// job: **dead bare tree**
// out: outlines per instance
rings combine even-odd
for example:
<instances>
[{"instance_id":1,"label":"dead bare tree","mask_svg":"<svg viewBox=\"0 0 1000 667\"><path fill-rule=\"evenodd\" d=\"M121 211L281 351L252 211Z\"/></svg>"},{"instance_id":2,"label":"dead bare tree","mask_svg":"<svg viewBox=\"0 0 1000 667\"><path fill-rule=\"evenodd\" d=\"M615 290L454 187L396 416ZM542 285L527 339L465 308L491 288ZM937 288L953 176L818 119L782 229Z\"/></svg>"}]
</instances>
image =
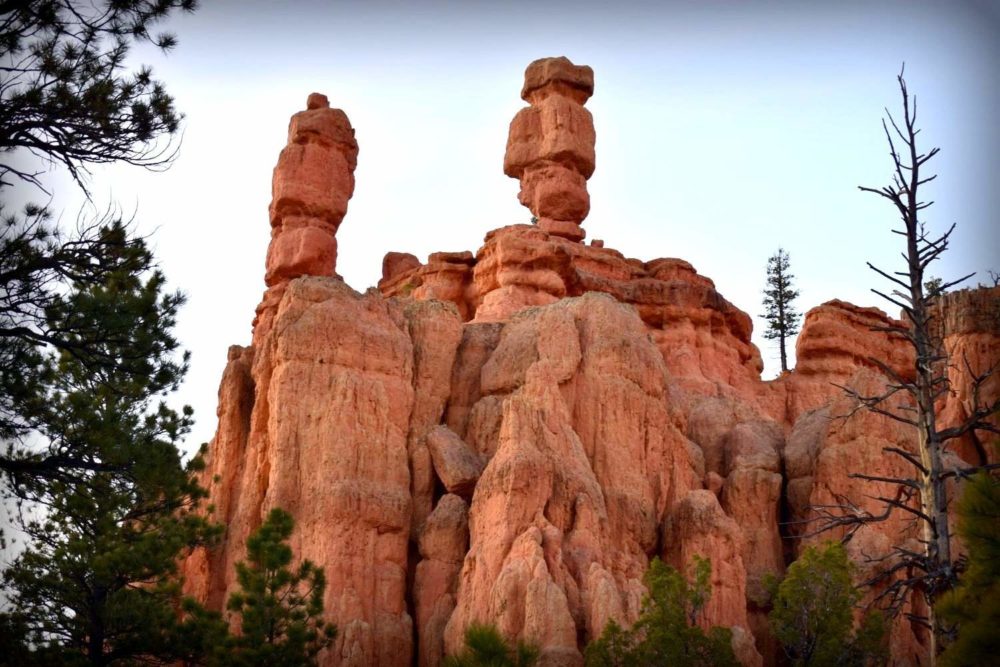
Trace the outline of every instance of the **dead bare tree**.
<instances>
[{"instance_id":1,"label":"dead bare tree","mask_svg":"<svg viewBox=\"0 0 1000 667\"><path fill-rule=\"evenodd\" d=\"M948 359L932 326L934 303L944 291L970 278L973 274L942 284L938 290L925 291L925 269L947 250L954 225L941 235L929 233L919 216L934 202L919 199L919 188L935 179L937 175L925 175L924 166L940 151L936 147L923 154L917 149L917 98L910 98L902 70L897 78L903 105L902 127L887 109L883 125L894 169L891 184L878 188L859 186L860 190L878 195L894 205L904 225L891 231L906 238L905 270L888 272L868 263L869 268L894 285L891 291L871 290L903 310L905 325L880 327L876 330L904 337L914 350L913 377L905 377L879 359L871 360L890 380L883 392L871 396L850 388L842 388L856 401L857 409L866 409L916 430L916 451L886 446L885 454L900 457L913 472L907 478L855 472L849 476L896 490L869 496L879 502L883 511L869 512L845 497L837 497L834 504L813 507L814 534L837 528L845 529L845 542L863 526L882 522L900 512L920 526L919 546L896 544L890 553L871 557L884 565L877 576L865 583L882 586L878 597L892 613L898 613L915 594L923 597L925 612L910 617L929 628L931 664L939 651L939 636L944 631L932 611L935 599L955 585L963 564L952 555L946 484L950 478L962 478L980 470L998 467L985 461L970 467L947 466L944 457L949 441L978 432L1000 432L988 419L1000 411L1000 399L977 404L960 424L940 429L934 404L951 390L947 373ZM979 399L980 390L997 366L975 374L966 361L965 375L971 379L973 396Z\"/></svg>"}]
</instances>

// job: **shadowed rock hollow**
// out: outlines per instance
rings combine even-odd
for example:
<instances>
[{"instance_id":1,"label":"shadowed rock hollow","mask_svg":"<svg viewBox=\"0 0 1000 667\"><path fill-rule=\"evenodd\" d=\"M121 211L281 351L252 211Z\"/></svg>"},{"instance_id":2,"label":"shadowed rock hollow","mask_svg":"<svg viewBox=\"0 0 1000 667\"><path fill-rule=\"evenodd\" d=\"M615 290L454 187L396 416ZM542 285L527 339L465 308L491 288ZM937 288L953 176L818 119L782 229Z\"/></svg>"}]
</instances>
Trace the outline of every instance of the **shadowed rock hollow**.
<instances>
[{"instance_id":1,"label":"shadowed rock hollow","mask_svg":"<svg viewBox=\"0 0 1000 667\"><path fill-rule=\"evenodd\" d=\"M336 234L353 191L358 148L348 117L316 93L290 123L288 144L275 166L266 284L249 347L233 346L219 391L218 425L204 479L227 534L218 549L197 552L183 565L187 589L216 609L223 609L246 538L272 507L283 507L296 518L292 549L326 569L325 610L339 629L336 644L322 655L322 665L434 666L460 645L464 629L472 622L494 623L503 634L539 644L544 666L582 666L582 649L611 621L633 623L645 592L641 579L652 556L683 568L695 554L712 558L712 593L702 623L733 628L736 653L744 665L773 664L779 651L767 628L764 576L781 573L805 542L801 523L810 505L870 493L846 472L892 470L882 446L913 447L912 436L888 419L865 413L841 420L853 407L832 382L877 390L887 383L870 356L905 374L911 363L906 341L870 329L890 321L882 312L833 300L808 312L797 345L798 369L772 382L761 381L762 358L751 340L751 318L716 291L713 282L681 259L633 260L599 242L584 246L582 222L590 210L586 182L595 169L593 121L584 104L594 91L593 71L559 57L529 64L522 96L528 104L511 122L503 172L521 181L520 201L539 219L537 225L513 225L488 232L477 252L433 252L425 263L404 252L388 252L378 287L360 295L336 276ZM982 368L1000 358L996 321L1000 289L953 293L943 298L939 319L944 346ZM863 529L850 544L856 557L912 535L903 521ZM890 633L894 656L923 656L923 637L903 620ZM951 375L956 390L941 403L946 420L959 420L969 405L968 380L958 368ZM981 442L963 441L955 455L971 460L982 453Z\"/></svg>"}]
</instances>

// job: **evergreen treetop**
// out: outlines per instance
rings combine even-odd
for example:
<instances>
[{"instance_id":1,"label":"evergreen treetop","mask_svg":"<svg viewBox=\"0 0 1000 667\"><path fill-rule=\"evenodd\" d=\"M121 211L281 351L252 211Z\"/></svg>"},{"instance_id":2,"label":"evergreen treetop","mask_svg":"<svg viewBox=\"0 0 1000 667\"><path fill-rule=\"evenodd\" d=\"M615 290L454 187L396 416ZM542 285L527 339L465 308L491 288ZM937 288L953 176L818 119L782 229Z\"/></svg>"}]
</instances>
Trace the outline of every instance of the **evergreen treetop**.
<instances>
[{"instance_id":1,"label":"evergreen treetop","mask_svg":"<svg viewBox=\"0 0 1000 667\"><path fill-rule=\"evenodd\" d=\"M240 634L231 638L229 650L220 656L217 665L231 667L294 667L314 665L319 651L331 645L336 635L336 627L323 620L323 598L326 586L324 571L308 560L304 560L294 569L290 568L293 554L287 542L293 532L294 522L290 514L276 507L271 510L263 524L247 540L247 560L237 564L237 579L241 589L230 597L226 608L239 618Z\"/></svg>"},{"instance_id":2,"label":"evergreen treetop","mask_svg":"<svg viewBox=\"0 0 1000 667\"><path fill-rule=\"evenodd\" d=\"M779 247L776 253L768 259L766 284L763 301L765 312L759 316L768 322L763 334L766 339L779 341L782 372L788 371L786 345L786 340L800 332L798 327L801 316L791 304L799 295L799 291L793 288L794 275L790 272L790 262L788 253Z\"/></svg>"}]
</instances>

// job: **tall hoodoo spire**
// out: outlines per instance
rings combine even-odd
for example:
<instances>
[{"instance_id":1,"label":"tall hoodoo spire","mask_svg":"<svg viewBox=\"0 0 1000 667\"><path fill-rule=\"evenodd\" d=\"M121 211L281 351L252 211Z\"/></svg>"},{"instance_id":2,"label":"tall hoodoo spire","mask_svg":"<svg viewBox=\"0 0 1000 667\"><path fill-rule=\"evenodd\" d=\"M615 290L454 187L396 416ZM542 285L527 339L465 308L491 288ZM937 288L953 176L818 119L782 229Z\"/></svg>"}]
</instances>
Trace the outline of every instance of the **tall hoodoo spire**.
<instances>
[{"instance_id":1,"label":"tall hoodoo spire","mask_svg":"<svg viewBox=\"0 0 1000 667\"><path fill-rule=\"evenodd\" d=\"M325 94L311 93L307 100L307 109L292 115L289 125L287 146L280 153L272 178L272 199L269 209L271 240L267 251L265 282L268 288L258 309L255 330L263 323L265 330L287 281L304 275L336 276L337 243L335 235L347 211L348 202L354 191L358 149L354 131L346 114L341 109L332 109Z\"/></svg>"},{"instance_id":2,"label":"tall hoodoo spire","mask_svg":"<svg viewBox=\"0 0 1000 667\"><path fill-rule=\"evenodd\" d=\"M537 59L527 67L521 97L531 105L519 111L511 122L504 163L504 173L521 181L519 201L531 210L542 229L551 234L578 241L586 236L580 225L591 209L586 182L595 169L595 133L592 116L583 106L594 90L593 73L591 67L575 65L565 57Z\"/></svg>"},{"instance_id":3,"label":"tall hoodoo spire","mask_svg":"<svg viewBox=\"0 0 1000 667\"><path fill-rule=\"evenodd\" d=\"M335 234L346 213L348 201L353 194L355 182L353 174L357 164L358 147L350 121L342 110L331 109L326 96L314 92L308 98L307 109L292 116L289 126L287 146L282 150L273 173L270 221L272 228L272 239L268 250L265 282L269 287L302 275L334 276L337 248Z\"/></svg>"}]
</instances>

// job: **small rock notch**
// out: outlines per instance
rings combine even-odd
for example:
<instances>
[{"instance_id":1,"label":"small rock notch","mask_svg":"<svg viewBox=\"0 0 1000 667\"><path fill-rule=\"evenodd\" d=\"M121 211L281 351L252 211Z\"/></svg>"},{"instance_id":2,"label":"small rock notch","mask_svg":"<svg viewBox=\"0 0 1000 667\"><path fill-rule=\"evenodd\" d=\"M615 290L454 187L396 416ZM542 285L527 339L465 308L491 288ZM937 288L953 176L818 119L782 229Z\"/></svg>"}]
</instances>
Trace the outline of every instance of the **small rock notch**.
<instances>
[{"instance_id":1,"label":"small rock notch","mask_svg":"<svg viewBox=\"0 0 1000 667\"><path fill-rule=\"evenodd\" d=\"M594 90L593 70L587 66L577 66L565 57L537 59L527 67L521 97L531 105L519 111L511 122L504 162L504 174L520 180L519 201L531 210L542 230L578 242L586 236L580 225L589 213L590 203L586 182L595 170L595 131L592 116L583 106Z\"/></svg>"}]
</instances>

